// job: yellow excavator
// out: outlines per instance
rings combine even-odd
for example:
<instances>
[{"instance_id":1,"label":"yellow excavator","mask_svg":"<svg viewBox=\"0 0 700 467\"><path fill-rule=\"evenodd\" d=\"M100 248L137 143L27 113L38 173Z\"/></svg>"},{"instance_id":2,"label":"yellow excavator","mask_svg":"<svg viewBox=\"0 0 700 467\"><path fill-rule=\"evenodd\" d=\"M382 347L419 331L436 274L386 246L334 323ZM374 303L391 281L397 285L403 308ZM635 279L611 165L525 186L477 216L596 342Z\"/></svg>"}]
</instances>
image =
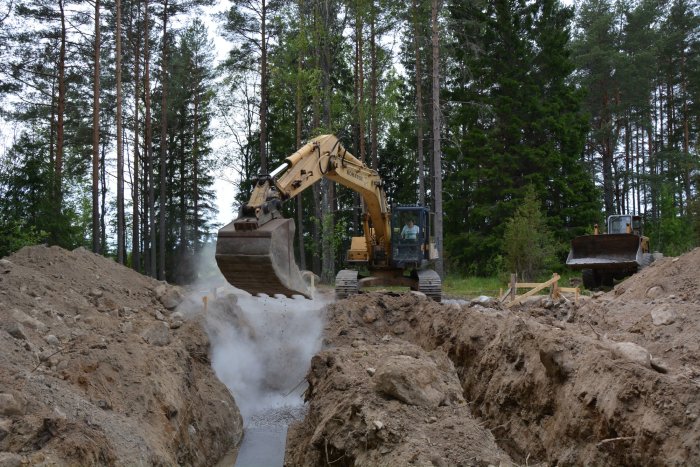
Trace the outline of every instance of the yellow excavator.
<instances>
[{"instance_id":1,"label":"yellow excavator","mask_svg":"<svg viewBox=\"0 0 700 467\"><path fill-rule=\"evenodd\" d=\"M388 206L382 180L376 171L368 167L344 148L335 135L322 135L313 139L287 158L282 165L269 174L259 174L249 201L241 207L239 217L219 230L215 256L219 268L229 283L254 295L260 294L292 296L299 294L311 299L312 292L309 284L295 262L293 245L295 229L294 220L282 217L282 202L296 196L325 177L358 192L364 201L363 236L353 237L346 258L347 263L357 269L345 269L336 274L335 289L337 298L346 298L369 286L406 286L423 293L437 301L441 301L441 281L439 275L429 267L438 256L432 231L433 216L426 207L414 205L397 207L392 214ZM358 269L366 270L369 274L361 277Z\"/></svg>"}]
</instances>

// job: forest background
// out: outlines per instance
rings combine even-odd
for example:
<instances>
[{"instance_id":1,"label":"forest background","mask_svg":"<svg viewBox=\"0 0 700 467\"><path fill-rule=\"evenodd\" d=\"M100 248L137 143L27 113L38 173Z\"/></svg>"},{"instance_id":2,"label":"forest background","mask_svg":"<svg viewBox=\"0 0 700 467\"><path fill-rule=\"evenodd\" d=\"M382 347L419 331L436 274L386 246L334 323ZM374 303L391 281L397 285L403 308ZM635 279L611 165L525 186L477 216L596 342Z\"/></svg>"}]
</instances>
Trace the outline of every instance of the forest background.
<instances>
[{"instance_id":1,"label":"forest background","mask_svg":"<svg viewBox=\"0 0 700 467\"><path fill-rule=\"evenodd\" d=\"M391 204L428 204L436 211L437 232L444 259L437 270L458 275L495 275L509 270L512 232L531 225L532 238L553 258L546 267L561 270L571 237L590 232L610 214L641 214L655 250L676 255L700 244L700 215L698 149L700 139L700 3L696 0L583 0L570 7L556 0L357 0L233 0L0 0L0 115L9 144L0 149L0 257L31 243L48 243L70 248L83 246L160 279L183 283L193 280L193 258L214 239L217 230L214 181L231 172L236 195L230 204L230 219L248 196L256 174L271 170L305 141L318 134L335 133L350 151L380 172ZM284 208L297 220L299 263L330 281L341 266L348 237L359 232L362 205L353 192L323 181ZM225 40L231 48L225 60L216 63L214 44ZM224 12L203 20L214 5Z\"/></svg>"}]
</instances>

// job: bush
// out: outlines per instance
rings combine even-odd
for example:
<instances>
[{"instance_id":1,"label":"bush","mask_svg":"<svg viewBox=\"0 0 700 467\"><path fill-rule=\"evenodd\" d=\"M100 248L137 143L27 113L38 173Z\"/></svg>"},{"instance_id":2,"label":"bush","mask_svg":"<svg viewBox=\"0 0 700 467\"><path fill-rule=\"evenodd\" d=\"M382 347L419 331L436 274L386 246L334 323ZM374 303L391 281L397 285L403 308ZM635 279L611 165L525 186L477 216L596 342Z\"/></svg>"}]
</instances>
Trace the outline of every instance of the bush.
<instances>
[{"instance_id":1,"label":"bush","mask_svg":"<svg viewBox=\"0 0 700 467\"><path fill-rule=\"evenodd\" d=\"M522 203L515 212L514 216L507 221L503 244L503 252L506 263L510 269L520 275L522 280L531 281L544 271L553 267L557 261L555 256L556 246L552 235L547 225L546 220L541 210L539 201L532 186L528 186Z\"/></svg>"},{"instance_id":2,"label":"bush","mask_svg":"<svg viewBox=\"0 0 700 467\"><path fill-rule=\"evenodd\" d=\"M25 226L18 222L5 222L0 224L0 257L6 256L24 247L41 243L46 242L47 232L39 231L33 226Z\"/></svg>"}]
</instances>

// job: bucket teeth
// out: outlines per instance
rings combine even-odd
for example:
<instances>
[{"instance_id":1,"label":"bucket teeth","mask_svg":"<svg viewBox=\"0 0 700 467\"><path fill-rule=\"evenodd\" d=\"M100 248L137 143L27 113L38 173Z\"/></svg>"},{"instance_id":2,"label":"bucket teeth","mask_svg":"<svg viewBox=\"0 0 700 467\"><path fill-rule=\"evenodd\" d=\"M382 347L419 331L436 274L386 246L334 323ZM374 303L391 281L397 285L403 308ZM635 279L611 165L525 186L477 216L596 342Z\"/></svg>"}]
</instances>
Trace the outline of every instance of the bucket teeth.
<instances>
[{"instance_id":1,"label":"bucket teeth","mask_svg":"<svg viewBox=\"0 0 700 467\"><path fill-rule=\"evenodd\" d=\"M254 295L263 294L274 296L279 294L289 297L297 294L311 299L311 291L303 279L295 261L293 244L295 232L295 226L292 219L274 219L254 230L236 231L233 222L219 230L215 256L219 268L229 283Z\"/></svg>"}]
</instances>

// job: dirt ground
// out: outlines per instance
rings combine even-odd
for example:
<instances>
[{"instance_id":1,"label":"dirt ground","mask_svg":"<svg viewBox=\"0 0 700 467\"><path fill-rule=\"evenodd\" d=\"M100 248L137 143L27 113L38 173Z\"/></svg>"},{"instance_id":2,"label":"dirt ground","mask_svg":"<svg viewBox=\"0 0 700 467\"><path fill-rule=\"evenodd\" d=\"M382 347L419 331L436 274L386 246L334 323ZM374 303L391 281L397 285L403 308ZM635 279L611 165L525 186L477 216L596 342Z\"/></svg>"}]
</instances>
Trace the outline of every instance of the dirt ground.
<instances>
[{"instance_id":1,"label":"dirt ground","mask_svg":"<svg viewBox=\"0 0 700 467\"><path fill-rule=\"evenodd\" d=\"M0 261L0 465L212 465L240 441L242 434L241 416L230 392L213 374L209 357L209 341L198 320L187 320L173 309L183 298L180 290L141 275L112 261L82 249L72 251L40 246L24 249Z\"/></svg>"},{"instance_id":2,"label":"dirt ground","mask_svg":"<svg viewBox=\"0 0 700 467\"><path fill-rule=\"evenodd\" d=\"M417 293L367 293L328 305L320 315L325 327L322 349L310 360L305 398L308 402L304 419L288 428L286 465L418 465L431 466L573 464L612 465L700 465L700 274L700 248L678 258L666 258L617 285L614 290L574 301L536 298L509 310L491 300L436 303ZM242 298L217 308L212 301L205 324L196 301L186 302L180 289L145 277L82 249L70 252L58 248L32 247L0 260L0 465L213 465L241 441L243 422L233 397L212 371L212 351L205 329L214 340L261 340L251 334L256 315L245 315L241 307L256 307ZM290 374L280 386L287 395L299 379L289 362L299 360L291 356L269 363L275 375ZM286 340L299 335L285 315L279 315ZM231 322L235 331L228 335L214 318ZM188 312L173 311L180 303L188 303Z\"/></svg>"},{"instance_id":3,"label":"dirt ground","mask_svg":"<svg viewBox=\"0 0 700 467\"><path fill-rule=\"evenodd\" d=\"M307 378L309 409L305 420L289 428L286 465L496 465L501 464L700 465L700 365L700 274L700 248L678 258L666 258L616 286L613 291L574 302L536 299L510 311L493 302L438 304L418 294L369 293L341 301L327 307L324 349L313 358Z\"/></svg>"}]
</instances>

